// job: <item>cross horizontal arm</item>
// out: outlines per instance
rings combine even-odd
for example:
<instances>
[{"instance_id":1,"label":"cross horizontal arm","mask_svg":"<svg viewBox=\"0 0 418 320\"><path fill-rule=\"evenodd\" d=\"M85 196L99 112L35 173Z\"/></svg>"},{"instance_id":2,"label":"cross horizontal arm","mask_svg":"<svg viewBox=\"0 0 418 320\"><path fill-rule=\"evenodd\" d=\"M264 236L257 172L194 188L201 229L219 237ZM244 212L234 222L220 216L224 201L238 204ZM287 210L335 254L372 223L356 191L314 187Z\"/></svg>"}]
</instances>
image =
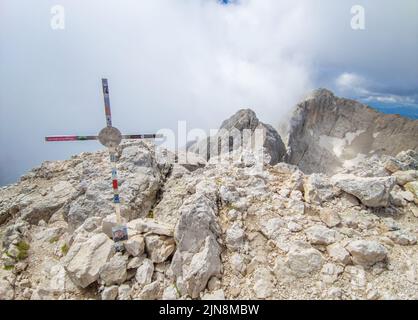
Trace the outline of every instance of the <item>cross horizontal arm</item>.
<instances>
[{"instance_id":1,"label":"cross horizontal arm","mask_svg":"<svg viewBox=\"0 0 418 320\"><path fill-rule=\"evenodd\" d=\"M49 136L45 137L45 141L49 142L66 141L78 141L93 140L97 140L98 138L98 136L85 136L69 135L65 135L63 136Z\"/></svg>"},{"instance_id":2,"label":"cross horizontal arm","mask_svg":"<svg viewBox=\"0 0 418 320\"><path fill-rule=\"evenodd\" d=\"M135 135L122 135L122 139L151 139L161 138L165 137L161 134L137 134Z\"/></svg>"}]
</instances>

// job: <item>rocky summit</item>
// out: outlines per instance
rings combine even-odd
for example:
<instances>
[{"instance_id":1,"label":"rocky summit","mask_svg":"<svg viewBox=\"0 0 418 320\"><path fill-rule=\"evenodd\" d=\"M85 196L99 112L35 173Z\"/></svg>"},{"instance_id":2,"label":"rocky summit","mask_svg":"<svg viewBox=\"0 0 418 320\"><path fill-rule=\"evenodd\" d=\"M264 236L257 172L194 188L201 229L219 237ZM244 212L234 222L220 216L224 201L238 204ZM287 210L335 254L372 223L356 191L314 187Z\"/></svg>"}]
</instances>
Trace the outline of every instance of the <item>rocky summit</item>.
<instances>
[{"instance_id":1,"label":"rocky summit","mask_svg":"<svg viewBox=\"0 0 418 320\"><path fill-rule=\"evenodd\" d=\"M411 150L418 151L418 120L412 120L396 115L389 115L380 113L369 107L356 101L337 97L327 89L318 89L295 107L285 137L288 143L288 153L285 161L296 165L306 173L320 172L325 173L334 173L342 168L348 168L365 159L375 155L381 156L386 155L395 156L402 151Z\"/></svg>"},{"instance_id":2,"label":"rocky summit","mask_svg":"<svg viewBox=\"0 0 418 320\"><path fill-rule=\"evenodd\" d=\"M383 115L357 102L336 97L328 90L319 90L295 107L288 134L283 140L272 126L260 122L252 110L241 110L224 122L218 135L187 147L187 163L168 161L170 151L160 149L147 142L124 142L118 149L122 217L130 238L123 242L123 252L116 252L111 229L117 223L111 200L110 165L107 152L83 153L64 161L46 162L26 174L17 183L0 188L0 226L1 240L0 299L101 299L105 300L164 299L418 299L418 123L398 116ZM200 156L195 153L201 145L209 145L208 151L219 148L211 142L225 138L235 140L246 129L252 131L263 128L263 161L241 144L229 144L225 152Z\"/></svg>"}]
</instances>

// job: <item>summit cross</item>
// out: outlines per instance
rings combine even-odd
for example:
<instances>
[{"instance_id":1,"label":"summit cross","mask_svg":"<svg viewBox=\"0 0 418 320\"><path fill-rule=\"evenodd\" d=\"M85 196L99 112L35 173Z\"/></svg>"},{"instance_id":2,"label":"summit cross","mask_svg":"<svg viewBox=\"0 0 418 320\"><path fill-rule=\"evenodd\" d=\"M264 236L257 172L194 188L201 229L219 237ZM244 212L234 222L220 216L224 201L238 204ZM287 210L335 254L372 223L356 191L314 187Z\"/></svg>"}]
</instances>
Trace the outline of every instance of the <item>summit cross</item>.
<instances>
[{"instance_id":1,"label":"summit cross","mask_svg":"<svg viewBox=\"0 0 418 320\"><path fill-rule=\"evenodd\" d=\"M113 197L113 201L115 206L117 225L112 231L114 241L117 242L128 238L126 227L121 226L120 201L118 186L116 149L123 139L149 139L162 138L164 135L152 134L144 134L122 135L120 131L115 127L112 126L112 121L109 94L108 79L102 79L102 85L104 100L106 122L106 126L101 130L97 136L64 135L60 136L49 136L45 137L45 141L49 142L68 141L75 141L98 140L103 145L108 148L110 156L110 161L112 165L111 173L112 177Z\"/></svg>"}]
</instances>

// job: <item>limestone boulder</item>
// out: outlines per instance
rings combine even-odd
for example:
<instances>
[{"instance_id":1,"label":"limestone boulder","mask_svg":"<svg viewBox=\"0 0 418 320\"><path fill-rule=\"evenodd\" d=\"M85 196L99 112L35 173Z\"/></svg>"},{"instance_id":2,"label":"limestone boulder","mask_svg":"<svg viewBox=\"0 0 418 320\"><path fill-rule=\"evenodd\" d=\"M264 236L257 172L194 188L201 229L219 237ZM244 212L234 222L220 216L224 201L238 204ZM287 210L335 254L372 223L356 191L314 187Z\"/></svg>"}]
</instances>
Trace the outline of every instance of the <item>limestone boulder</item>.
<instances>
[{"instance_id":1,"label":"limestone boulder","mask_svg":"<svg viewBox=\"0 0 418 320\"><path fill-rule=\"evenodd\" d=\"M287 255L286 265L292 272L296 277L305 277L311 273L319 271L321 268L324 260L322 254L317 250L307 243L301 242L297 242L291 246L289 251Z\"/></svg>"},{"instance_id":2,"label":"limestone boulder","mask_svg":"<svg viewBox=\"0 0 418 320\"><path fill-rule=\"evenodd\" d=\"M335 185L344 191L356 197L365 205L369 207L386 207L389 205L390 193L395 184L395 178L391 177L359 177L349 174L337 174L332 177L332 181L336 184Z\"/></svg>"},{"instance_id":3,"label":"limestone boulder","mask_svg":"<svg viewBox=\"0 0 418 320\"><path fill-rule=\"evenodd\" d=\"M167 260L172 253L174 252L175 248L175 242L173 238L165 236L157 235L150 235L145 237L145 248L149 258L152 262L157 263L161 263Z\"/></svg>"},{"instance_id":4,"label":"limestone boulder","mask_svg":"<svg viewBox=\"0 0 418 320\"><path fill-rule=\"evenodd\" d=\"M119 253L113 256L100 270L100 279L108 286L115 285L119 285L123 283L127 278L127 262L128 258L126 255L122 255Z\"/></svg>"},{"instance_id":5,"label":"limestone boulder","mask_svg":"<svg viewBox=\"0 0 418 320\"><path fill-rule=\"evenodd\" d=\"M371 266L378 262L384 261L387 257L388 252L386 248L377 241L361 240L356 240L349 243L345 248L351 253L353 263L365 266Z\"/></svg>"},{"instance_id":6,"label":"limestone boulder","mask_svg":"<svg viewBox=\"0 0 418 320\"><path fill-rule=\"evenodd\" d=\"M77 242L72 245L69 250L63 261L65 269L72 281L77 285L83 288L88 286L99 278L100 271L113 255L114 254L113 241L107 237L103 232L99 234L96 234L86 241L82 243Z\"/></svg>"}]
</instances>

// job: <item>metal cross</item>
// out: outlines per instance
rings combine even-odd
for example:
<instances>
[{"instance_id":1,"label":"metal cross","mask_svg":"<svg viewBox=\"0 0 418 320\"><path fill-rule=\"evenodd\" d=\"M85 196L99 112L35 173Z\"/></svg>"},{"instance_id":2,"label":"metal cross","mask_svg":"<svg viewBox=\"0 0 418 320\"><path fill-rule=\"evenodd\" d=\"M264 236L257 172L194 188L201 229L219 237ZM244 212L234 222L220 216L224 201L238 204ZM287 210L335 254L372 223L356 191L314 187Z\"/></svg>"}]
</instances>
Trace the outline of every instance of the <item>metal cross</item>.
<instances>
[{"instance_id":1,"label":"metal cross","mask_svg":"<svg viewBox=\"0 0 418 320\"><path fill-rule=\"evenodd\" d=\"M117 223L118 226L112 229L113 237L115 242L127 239L127 232L126 227L121 226L120 203L120 200L118 188L117 169L116 164L117 160L116 153L116 147L120 144L123 139L149 139L162 138L164 135L151 134L122 135L118 129L112 126L112 122L110 105L108 81L107 79L102 79L102 84L104 99L106 122L106 127L101 130L97 136L82 136L76 135L54 136L49 136L45 137L46 142L67 141L74 141L97 140L109 149L110 159L112 166L111 175L112 173L113 200L115 207Z\"/></svg>"}]
</instances>

